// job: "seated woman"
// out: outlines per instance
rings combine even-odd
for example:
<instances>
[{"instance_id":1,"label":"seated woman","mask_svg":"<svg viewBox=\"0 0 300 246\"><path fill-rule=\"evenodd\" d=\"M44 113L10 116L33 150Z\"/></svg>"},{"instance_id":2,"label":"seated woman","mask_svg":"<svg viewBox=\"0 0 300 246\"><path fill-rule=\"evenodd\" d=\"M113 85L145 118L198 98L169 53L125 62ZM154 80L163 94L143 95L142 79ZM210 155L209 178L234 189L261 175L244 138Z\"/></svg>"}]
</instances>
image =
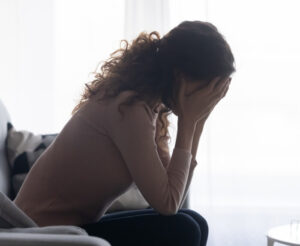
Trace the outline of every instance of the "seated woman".
<instances>
[{"instance_id":1,"label":"seated woman","mask_svg":"<svg viewBox=\"0 0 300 246\"><path fill-rule=\"evenodd\" d=\"M72 116L55 140L38 159L25 180L14 202L40 226L55 225L74 225L81 226L91 235L102 237L114 246L123 245L173 245L193 246L206 245L208 234L208 224L201 215L191 209L181 209L192 179L194 169L197 165L196 154L199 140L206 120L217 103L226 95L231 79L230 75L235 71L234 60L230 47L214 25L199 21L184 21L161 38L158 32L142 33L130 44L125 40L125 47L118 50L103 64L100 71L92 82L88 83L78 105L74 108ZM104 215L109 206L119 196L129 189L134 183L152 208L135 211L127 211ZM168 146L169 134L167 117L172 111L178 118L178 127L175 148L170 156Z\"/></svg>"}]
</instances>

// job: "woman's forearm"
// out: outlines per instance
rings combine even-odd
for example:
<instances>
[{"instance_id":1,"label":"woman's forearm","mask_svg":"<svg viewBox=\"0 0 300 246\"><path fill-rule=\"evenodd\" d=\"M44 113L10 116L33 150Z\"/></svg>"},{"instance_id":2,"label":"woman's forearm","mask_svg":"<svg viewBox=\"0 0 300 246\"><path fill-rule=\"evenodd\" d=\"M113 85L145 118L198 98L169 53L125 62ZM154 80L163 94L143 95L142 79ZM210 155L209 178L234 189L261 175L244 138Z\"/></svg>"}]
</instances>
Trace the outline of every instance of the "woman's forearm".
<instances>
[{"instance_id":1,"label":"woman's forearm","mask_svg":"<svg viewBox=\"0 0 300 246\"><path fill-rule=\"evenodd\" d=\"M199 121L197 122L196 127L194 133L192 145L192 149L191 152L193 157L191 158L194 160L196 160L196 158L199 142L200 138L202 134L206 118L205 120Z\"/></svg>"},{"instance_id":2,"label":"woman's forearm","mask_svg":"<svg viewBox=\"0 0 300 246\"><path fill-rule=\"evenodd\" d=\"M193 136L190 140L191 144L191 148L192 160L196 160L197 151L199 143L199 141L203 131L204 125L206 118L205 120L199 121L196 123ZM165 167L167 168L168 164L170 160L170 156L169 152L168 143L165 141L161 142L163 141L157 142L158 150L158 152L162 160ZM156 139L157 141L158 134L158 133L161 129L161 125L157 122L156 128L157 134ZM180 140L178 140L177 147L179 147L183 148L181 144L180 146Z\"/></svg>"},{"instance_id":3,"label":"woman's forearm","mask_svg":"<svg viewBox=\"0 0 300 246\"><path fill-rule=\"evenodd\" d=\"M188 151L192 153L193 138L196 127L196 123L194 122L186 121L186 120L182 118L178 118L178 125L176 141L175 146L176 147L187 150Z\"/></svg>"},{"instance_id":4,"label":"woman's forearm","mask_svg":"<svg viewBox=\"0 0 300 246\"><path fill-rule=\"evenodd\" d=\"M194 169L196 164L197 164L196 157L198 146L199 141L202 133L205 121L205 120L201 121L198 121L196 125L196 129L195 129L193 138L192 147L192 160L189 172L188 179L185 189L184 193L180 206L181 209L184 201L185 201L190 185L193 174Z\"/></svg>"}]
</instances>

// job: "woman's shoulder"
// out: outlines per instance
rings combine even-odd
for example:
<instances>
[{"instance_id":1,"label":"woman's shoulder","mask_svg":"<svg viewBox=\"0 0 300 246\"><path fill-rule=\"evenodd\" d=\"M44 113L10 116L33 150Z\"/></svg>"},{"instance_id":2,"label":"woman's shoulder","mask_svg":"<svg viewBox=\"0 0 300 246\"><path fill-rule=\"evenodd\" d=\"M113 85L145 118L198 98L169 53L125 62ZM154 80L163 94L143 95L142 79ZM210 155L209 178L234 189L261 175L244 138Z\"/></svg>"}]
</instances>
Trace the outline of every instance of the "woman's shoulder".
<instances>
[{"instance_id":1,"label":"woman's shoulder","mask_svg":"<svg viewBox=\"0 0 300 246\"><path fill-rule=\"evenodd\" d=\"M100 97L96 97L91 100L93 103L100 104L106 108L107 113L111 112L116 113L121 111L122 112L127 113L125 112L142 111L146 111L152 119L157 113L156 108L154 108L150 107L146 101L136 98L130 103L126 103L132 101L130 100L139 94L136 91L132 90L124 90L126 91L122 91L117 95L113 97L104 98L104 99Z\"/></svg>"},{"instance_id":2,"label":"woman's shoulder","mask_svg":"<svg viewBox=\"0 0 300 246\"><path fill-rule=\"evenodd\" d=\"M91 102L92 102L100 104L111 105L115 105L119 104L123 101L125 101L136 94L136 92L132 90L124 90L126 91L122 91L118 94L113 96L104 95L104 92L99 92L88 100Z\"/></svg>"},{"instance_id":3,"label":"woman's shoulder","mask_svg":"<svg viewBox=\"0 0 300 246\"><path fill-rule=\"evenodd\" d=\"M150 125L155 125L157 114L154 109L149 106L147 102L138 99L129 104L127 104L131 97L136 95L136 92L131 90L121 91L118 95L110 98L100 98L94 97L89 99L83 107L78 110L77 114L84 118L97 127L101 127L106 129L110 129L121 126L125 122L130 123L131 121L133 126L137 122L144 123L145 125L147 121Z\"/></svg>"},{"instance_id":4,"label":"woman's shoulder","mask_svg":"<svg viewBox=\"0 0 300 246\"><path fill-rule=\"evenodd\" d=\"M83 118L87 121L102 132L106 132L107 135L111 135L116 129L130 127L134 127L132 128L143 126L144 130L148 127L152 129L155 125L157 114L145 101L141 100L136 100L129 104L125 102L130 101L130 97L135 95L137 93L133 91L123 91L117 95L111 98L100 100L96 100L96 98L93 98L87 101L85 105L77 112L79 119Z\"/></svg>"}]
</instances>

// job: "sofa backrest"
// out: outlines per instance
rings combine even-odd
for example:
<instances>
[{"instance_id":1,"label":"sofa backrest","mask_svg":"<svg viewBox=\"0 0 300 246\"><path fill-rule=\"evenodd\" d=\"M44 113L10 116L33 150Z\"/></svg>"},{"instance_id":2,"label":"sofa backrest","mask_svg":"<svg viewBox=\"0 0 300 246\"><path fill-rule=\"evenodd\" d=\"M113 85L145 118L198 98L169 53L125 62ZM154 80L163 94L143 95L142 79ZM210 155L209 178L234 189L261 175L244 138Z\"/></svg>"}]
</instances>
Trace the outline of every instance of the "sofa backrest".
<instances>
[{"instance_id":1,"label":"sofa backrest","mask_svg":"<svg viewBox=\"0 0 300 246\"><path fill-rule=\"evenodd\" d=\"M4 105L0 99L0 192L1 192L7 195L10 195L10 188L11 184L10 179L10 170L9 165L7 160L7 156L5 147L5 143L7 134L7 123L10 122L10 118L8 113Z\"/></svg>"}]
</instances>

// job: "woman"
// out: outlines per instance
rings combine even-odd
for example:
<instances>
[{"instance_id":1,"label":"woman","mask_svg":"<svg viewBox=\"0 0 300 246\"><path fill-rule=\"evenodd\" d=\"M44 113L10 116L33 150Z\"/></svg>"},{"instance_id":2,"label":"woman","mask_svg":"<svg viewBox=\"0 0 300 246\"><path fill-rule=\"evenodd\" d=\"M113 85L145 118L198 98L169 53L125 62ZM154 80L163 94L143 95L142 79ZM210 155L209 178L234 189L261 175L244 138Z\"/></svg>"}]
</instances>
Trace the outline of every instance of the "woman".
<instances>
[{"instance_id":1,"label":"woman","mask_svg":"<svg viewBox=\"0 0 300 246\"><path fill-rule=\"evenodd\" d=\"M130 45L125 40L125 46L112 54L111 58L104 63L94 81L88 83L79 103L74 109L72 116L56 139L40 157L28 174L15 200L16 204L40 226L64 224L77 225L86 229L89 234L107 239L113 246L122 245L206 245L208 234L208 227L204 217L189 209L180 209L190 184L194 169L197 165L196 154L199 140L205 121L216 104L225 96L231 80L230 76L235 70L234 59L229 46L216 27L209 23L198 21L185 21L173 29L161 39L157 31L149 34L141 33ZM111 203L134 184L138 187L140 191L152 208L143 210L116 213L104 215ZM167 117L172 111L178 118L178 128L175 147L170 157L168 146L169 134Z\"/></svg>"}]
</instances>

